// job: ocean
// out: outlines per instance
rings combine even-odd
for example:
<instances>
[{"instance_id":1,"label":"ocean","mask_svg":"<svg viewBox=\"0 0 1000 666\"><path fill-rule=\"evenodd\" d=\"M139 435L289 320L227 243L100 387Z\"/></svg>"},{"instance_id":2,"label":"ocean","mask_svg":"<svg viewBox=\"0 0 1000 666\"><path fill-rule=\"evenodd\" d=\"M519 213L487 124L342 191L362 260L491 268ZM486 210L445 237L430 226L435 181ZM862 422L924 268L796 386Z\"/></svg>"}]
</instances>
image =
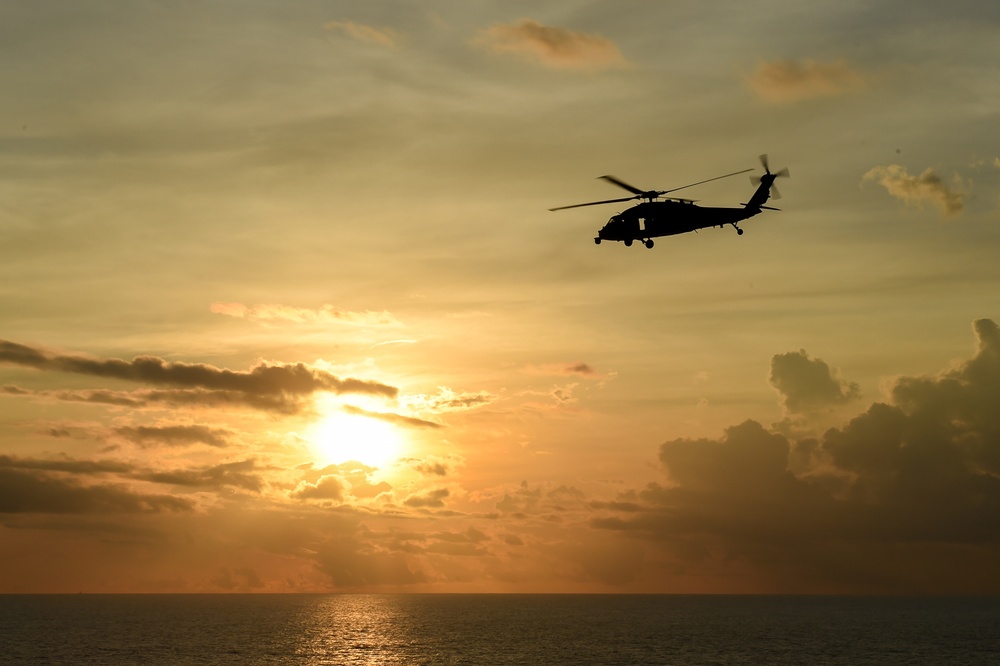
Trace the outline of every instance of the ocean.
<instances>
[{"instance_id":1,"label":"ocean","mask_svg":"<svg viewBox=\"0 0 1000 666\"><path fill-rule=\"evenodd\" d=\"M167 665L206 664L488 665L795 664L1000 664L1000 598L913 598L810 596L539 595L370 595L0 595L0 664L118 664Z\"/></svg>"}]
</instances>

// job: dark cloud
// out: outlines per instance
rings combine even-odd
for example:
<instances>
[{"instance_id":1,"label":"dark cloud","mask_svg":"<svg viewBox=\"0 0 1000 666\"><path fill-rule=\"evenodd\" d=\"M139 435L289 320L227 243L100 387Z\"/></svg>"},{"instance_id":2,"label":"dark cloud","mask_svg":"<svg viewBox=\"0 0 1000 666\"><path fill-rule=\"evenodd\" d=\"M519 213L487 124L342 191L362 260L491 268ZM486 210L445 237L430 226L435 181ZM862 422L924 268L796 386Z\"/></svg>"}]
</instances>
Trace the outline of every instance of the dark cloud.
<instances>
[{"instance_id":1,"label":"dark cloud","mask_svg":"<svg viewBox=\"0 0 1000 666\"><path fill-rule=\"evenodd\" d=\"M159 446L175 447L201 443L220 448L228 446L233 433L225 429L210 428L206 426L196 425L174 425L170 426L125 426L117 428L113 431L120 436L144 448Z\"/></svg>"},{"instance_id":2,"label":"dark cloud","mask_svg":"<svg viewBox=\"0 0 1000 666\"><path fill-rule=\"evenodd\" d=\"M156 385L241 395L246 399L263 398L265 404L275 398L302 397L321 391L340 393L363 394L394 398L399 394L397 388L376 382L352 378L341 379L327 372L300 363L290 364L261 363L244 372L218 368L210 365L173 362L150 356L141 356L129 361L118 359L103 359L77 355L68 355L6 341L0 340L0 362L25 366L47 371L56 371Z\"/></svg>"},{"instance_id":3,"label":"dark cloud","mask_svg":"<svg viewBox=\"0 0 1000 666\"><path fill-rule=\"evenodd\" d=\"M979 344L975 357L935 377L904 377L895 382L891 404L877 403L840 428L831 428L819 439L793 441L751 420L727 429L721 439L677 440L663 444L659 452L668 483L652 483L642 491L621 499L623 506L594 504L593 527L622 532L656 542L661 549L701 573L730 571L739 561L748 579L756 577L764 589L790 591L916 592L1000 592L990 561L1000 558L1000 394L1000 330L993 321L980 319L974 326ZM791 472L793 458L805 452L810 466Z\"/></svg>"},{"instance_id":4,"label":"dark cloud","mask_svg":"<svg viewBox=\"0 0 1000 666\"><path fill-rule=\"evenodd\" d=\"M370 588L374 586L403 586L426 582L428 577L421 571L410 567L407 553L391 553L352 538L347 538L325 544L316 553L317 568L326 575L334 585L341 588Z\"/></svg>"},{"instance_id":5,"label":"dark cloud","mask_svg":"<svg viewBox=\"0 0 1000 666\"><path fill-rule=\"evenodd\" d=\"M133 478L161 484L195 488L211 488L220 489L225 487L241 489L260 493L264 485L260 469L254 459L239 461L198 468L136 473Z\"/></svg>"},{"instance_id":6,"label":"dark cloud","mask_svg":"<svg viewBox=\"0 0 1000 666\"><path fill-rule=\"evenodd\" d=\"M818 358L810 358L805 350L801 350L773 356L771 363L770 383L781 393L785 408L791 413L804 413L851 401L859 396L858 384L845 382L835 377L828 365Z\"/></svg>"},{"instance_id":7,"label":"dark cloud","mask_svg":"<svg viewBox=\"0 0 1000 666\"><path fill-rule=\"evenodd\" d=\"M364 409L351 405L344 405L343 410L348 413L384 421L393 424L407 427L436 429L445 427L442 424L418 418L387 412L376 412Z\"/></svg>"},{"instance_id":8,"label":"dark cloud","mask_svg":"<svg viewBox=\"0 0 1000 666\"><path fill-rule=\"evenodd\" d=\"M45 474L25 466L7 466L0 463L0 513L49 513L56 514L153 513L165 511L190 511L194 505L188 500L167 495L144 494L135 492L121 484L105 484L85 485L73 478Z\"/></svg>"}]
</instances>

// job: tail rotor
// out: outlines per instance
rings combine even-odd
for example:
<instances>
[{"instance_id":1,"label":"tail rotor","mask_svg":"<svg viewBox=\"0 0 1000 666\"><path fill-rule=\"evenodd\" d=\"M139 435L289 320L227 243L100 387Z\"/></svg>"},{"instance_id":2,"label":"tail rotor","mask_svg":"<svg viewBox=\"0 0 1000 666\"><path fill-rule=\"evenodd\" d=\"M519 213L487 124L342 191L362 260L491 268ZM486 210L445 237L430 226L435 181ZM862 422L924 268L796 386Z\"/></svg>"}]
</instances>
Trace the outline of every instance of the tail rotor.
<instances>
[{"instance_id":1,"label":"tail rotor","mask_svg":"<svg viewBox=\"0 0 1000 666\"><path fill-rule=\"evenodd\" d=\"M751 177L751 180L755 185L767 183L770 189L770 197L774 199L780 199L781 195L774 184L774 180L779 177L784 178L790 177L790 173L787 167L779 170L778 172L772 173L769 168L768 158L767 154L763 154L758 157L765 171L764 175L757 178Z\"/></svg>"}]
</instances>

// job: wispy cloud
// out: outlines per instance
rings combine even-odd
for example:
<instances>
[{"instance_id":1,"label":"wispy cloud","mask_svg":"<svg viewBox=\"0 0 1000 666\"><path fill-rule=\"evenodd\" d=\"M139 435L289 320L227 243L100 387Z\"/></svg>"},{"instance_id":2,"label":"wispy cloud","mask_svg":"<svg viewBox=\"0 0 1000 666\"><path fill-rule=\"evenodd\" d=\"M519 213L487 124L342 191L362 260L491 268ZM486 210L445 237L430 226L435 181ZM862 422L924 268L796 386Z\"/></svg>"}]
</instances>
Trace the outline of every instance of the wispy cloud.
<instances>
[{"instance_id":1,"label":"wispy cloud","mask_svg":"<svg viewBox=\"0 0 1000 666\"><path fill-rule=\"evenodd\" d=\"M136 444L141 448L149 448L157 446L179 447L195 444L204 444L219 448L223 448L229 445L233 433L226 429L212 428L200 425L165 425L163 426L123 426L115 428L114 432L121 437Z\"/></svg>"},{"instance_id":2,"label":"wispy cloud","mask_svg":"<svg viewBox=\"0 0 1000 666\"><path fill-rule=\"evenodd\" d=\"M318 308L306 308L277 304L267 304L247 305L240 303L215 302L210 305L211 312L227 316L265 322L282 322L299 324L328 323L341 323L371 326L397 326L401 323L389 312L365 311L361 312L341 310L327 303Z\"/></svg>"},{"instance_id":3,"label":"wispy cloud","mask_svg":"<svg viewBox=\"0 0 1000 666\"><path fill-rule=\"evenodd\" d=\"M442 424L415 417L389 412L377 412L368 410L352 405L344 405L342 408L345 412L379 420L397 425L409 427L438 429L444 427Z\"/></svg>"},{"instance_id":4,"label":"wispy cloud","mask_svg":"<svg viewBox=\"0 0 1000 666\"><path fill-rule=\"evenodd\" d=\"M801 61L791 60L781 60L759 63L747 80L747 84L753 92L763 99L773 102L792 102L805 99L835 96L856 93L868 87L866 77L842 60L823 62L806 59Z\"/></svg>"},{"instance_id":5,"label":"wispy cloud","mask_svg":"<svg viewBox=\"0 0 1000 666\"><path fill-rule=\"evenodd\" d=\"M483 31L478 42L495 53L514 54L550 67L594 70L622 66L628 64L618 47L610 40L600 35L577 32L565 28L545 26L531 19L523 19L515 23L495 25Z\"/></svg>"},{"instance_id":6,"label":"wispy cloud","mask_svg":"<svg viewBox=\"0 0 1000 666\"><path fill-rule=\"evenodd\" d=\"M40 370L70 373L156 385L171 386L174 390L147 390L143 392L123 392L100 389L48 392L58 399L133 406L140 406L153 400L175 404L242 405L288 412L295 411L303 400L315 393L361 394L394 399L398 393L398 388L378 382L354 378L342 378L302 363L288 364L261 362L247 371L236 371L208 365L166 361L152 356L139 356L130 361L65 354L41 348L0 340L0 362L30 367ZM5 387L3 392L15 395L24 395L26 390L15 387Z\"/></svg>"},{"instance_id":7,"label":"wispy cloud","mask_svg":"<svg viewBox=\"0 0 1000 666\"><path fill-rule=\"evenodd\" d=\"M599 373L590 365L581 361L574 362L559 363L536 365L527 365L523 370L526 374L544 376L571 376L592 379L600 379L606 375Z\"/></svg>"},{"instance_id":8,"label":"wispy cloud","mask_svg":"<svg viewBox=\"0 0 1000 666\"><path fill-rule=\"evenodd\" d=\"M323 27L327 30L344 35L356 40L388 48L396 48L402 39L397 32L388 28L382 28L355 22L351 20L328 21Z\"/></svg>"},{"instance_id":9,"label":"wispy cloud","mask_svg":"<svg viewBox=\"0 0 1000 666\"><path fill-rule=\"evenodd\" d=\"M863 180L876 182L885 188L888 193L907 204L921 207L925 204L930 204L936 207L944 217L960 215L964 208L964 193L947 185L932 169L928 168L918 176L909 174L905 167L895 164L884 166L876 166L864 175Z\"/></svg>"}]
</instances>

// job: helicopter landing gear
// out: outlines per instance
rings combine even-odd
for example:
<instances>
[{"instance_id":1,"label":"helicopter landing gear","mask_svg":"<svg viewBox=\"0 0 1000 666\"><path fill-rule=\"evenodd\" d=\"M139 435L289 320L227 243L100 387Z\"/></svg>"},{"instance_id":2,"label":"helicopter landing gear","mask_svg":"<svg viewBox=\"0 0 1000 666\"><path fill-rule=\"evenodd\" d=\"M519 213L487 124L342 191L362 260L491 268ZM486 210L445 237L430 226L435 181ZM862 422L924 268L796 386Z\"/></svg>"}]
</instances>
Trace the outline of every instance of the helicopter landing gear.
<instances>
[{"instance_id":1,"label":"helicopter landing gear","mask_svg":"<svg viewBox=\"0 0 1000 666\"><path fill-rule=\"evenodd\" d=\"M744 230L739 227L738 227L736 223L732 223L732 225L736 230L738 235L743 235L744 231Z\"/></svg>"},{"instance_id":2,"label":"helicopter landing gear","mask_svg":"<svg viewBox=\"0 0 1000 666\"><path fill-rule=\"evenodd\" d=\"M628 239L624 240L625 247L630 247L633 243L633 239Z\"/></svg>"},{"instance_id":3,"label":"helicopter landing gear","mask_svg":"<svg viewBox=\"0 0 1000 666\"><path fill-rule=\"evenodd\" d=\"M595 244L600 245L602 240L600 237L595 237L594 240Z\"/></svg>"},{"instance_id":4,"label":"helicopter landing gear","mask_svg":"<svg viewBox=\"0 0 1000 666\"><path fill-rule=\"evenodd\" d=\"M647 249L651 249L654 245L654 243L652 239L645 239L644 244Z\"/></svg>"}]
</instances>

